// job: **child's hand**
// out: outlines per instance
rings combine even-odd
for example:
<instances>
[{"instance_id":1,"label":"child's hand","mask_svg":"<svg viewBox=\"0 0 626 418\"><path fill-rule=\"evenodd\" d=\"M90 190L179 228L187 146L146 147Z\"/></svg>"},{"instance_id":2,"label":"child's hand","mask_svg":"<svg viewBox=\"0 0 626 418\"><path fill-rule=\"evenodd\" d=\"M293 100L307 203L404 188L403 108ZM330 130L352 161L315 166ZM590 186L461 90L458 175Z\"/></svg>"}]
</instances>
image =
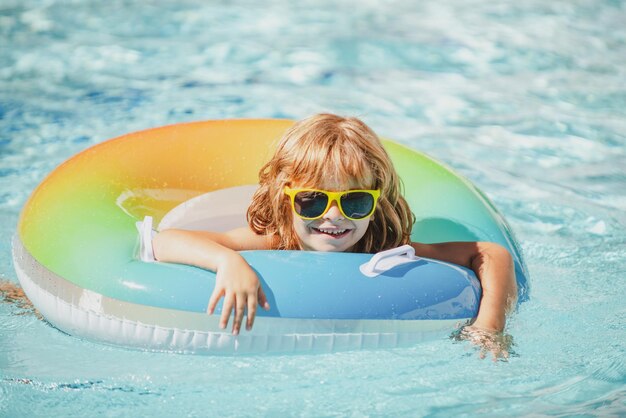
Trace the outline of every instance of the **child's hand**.
<instances>
[{"instance_id":1,"label":"child's hand","mask_svg":"<svg viewBox=\"0 0 626 418\"><path fill-rule=\"evenodd\" d=\"M208 313L212 315L217 304L223 295L224 299L219 327L223 329L227 327L231 312L234 308L235 314L232 331L233 335L238 335L240 330L246 308L247 312L246 330L250 330L253 326L258 302L265 310L269 310L269 305L256 274L243 258L237 252L226 257L216 270L216 282L214 290L209 300Z\"/></svg>"},{"instance_id":2,"label":"child's hand","mask_svg":"<svg viewBox=\"0 0 626 418\"><path fill-rule=\"evenodd\" d=\"M472 325L466 325L453 334L454 339L460 341L464 340L470 342L479 348L479 354L480 358L485 358L487 353L491 353L493 362L500 360L507 361L510 356L515 354L512 349L514 343L511 335L498 331L479 327Z\"/></svg>"}]
</instances>

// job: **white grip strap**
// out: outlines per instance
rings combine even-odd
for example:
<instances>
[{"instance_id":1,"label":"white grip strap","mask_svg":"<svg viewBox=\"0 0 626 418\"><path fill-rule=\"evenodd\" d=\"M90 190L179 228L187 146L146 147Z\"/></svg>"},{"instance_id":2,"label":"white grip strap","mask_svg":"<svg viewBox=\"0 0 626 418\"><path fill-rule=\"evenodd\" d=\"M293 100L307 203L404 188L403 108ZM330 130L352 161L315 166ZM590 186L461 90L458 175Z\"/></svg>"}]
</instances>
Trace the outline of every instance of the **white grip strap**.
<instances>
[{"instance_id":1,"label":"white grip strap","mask_svg":"<svg viewBox=\"0 0 626 418\"><path fill-rule=\"evenodd\" d=\"M404 245L399 247L376 253L368 262L361 265L360 270L366 277L375 277L397 266L418 260L420 258L415 256L415 249L410 245Z\"/></svg>"},{"instance_id":2,"label":"white grip strap","mask_svg":"<svg viewBox=\"0 0 626 418\"><path fill-rule=\"evenodd\" d=\"M153 218L150 216L146 216L143 221L136 222L136 226L138 230L139 234L140 245L139 252L139 257L141 261L148 262L155 262L156 260L154 254L152 242L153 238L156 233L153 229Z\"/></svg>"}]
</instances>

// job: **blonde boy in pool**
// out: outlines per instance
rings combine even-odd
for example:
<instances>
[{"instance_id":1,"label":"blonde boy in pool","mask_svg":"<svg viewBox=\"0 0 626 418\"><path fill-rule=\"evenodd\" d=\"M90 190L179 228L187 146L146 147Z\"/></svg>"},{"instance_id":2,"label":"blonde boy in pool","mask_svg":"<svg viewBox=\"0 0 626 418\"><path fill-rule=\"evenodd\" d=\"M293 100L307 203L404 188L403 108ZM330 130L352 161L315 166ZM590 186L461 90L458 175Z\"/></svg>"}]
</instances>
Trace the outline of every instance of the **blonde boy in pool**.
<instances>
[{"instance_id":1,"label":"blonde boy in pool","mask_svg":"<svg viewBox=\"0 0 626 418\"><path fill-rule=\"evenodd\" d=\"M248 226L223 233L202 231L166 230L154 236L153 247L155 258L160 261L188 264L216 272L216 284L209 301L208 312L212 314L220 298L224 298L219 327L226 328L234 308L233 334L238 334L247 310L246 329L252 329L258 304L269 310L269 305L257 275L237 251L245 250L292 249L318 251L342 251L373 253L409 243L418 256L437 259L471 268L481 282L482 296L477 317L469 328L470 338L483 345L481 333L499 333L504 329L507 310L515 304L517 293L513 260L507 250L498 244L487 242L455 242L432 244L409 242L414 217L401 193L400 181L391 161L375 133L359 119L326 114L320 114L298 122L284 134L271 160L260 170L260 185L248 210Z\"/></svg>"}]
</instances>

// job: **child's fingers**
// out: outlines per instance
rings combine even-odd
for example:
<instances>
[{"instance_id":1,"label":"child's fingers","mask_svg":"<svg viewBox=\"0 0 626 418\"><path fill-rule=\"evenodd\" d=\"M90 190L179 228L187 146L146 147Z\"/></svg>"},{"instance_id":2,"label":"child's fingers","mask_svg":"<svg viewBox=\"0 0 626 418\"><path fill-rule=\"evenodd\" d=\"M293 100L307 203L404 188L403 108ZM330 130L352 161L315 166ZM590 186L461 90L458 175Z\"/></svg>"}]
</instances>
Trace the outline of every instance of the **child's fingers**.
<instances>
[{"instance_id":1,"label":"child's fingers","mask_svg":"<svg viewBox=\"0 0 626 418\"><path fill-rule=\"evenodd\" d=\"M248 309L247 316L246 329L249 330L253 327L254 321L256 315L257 303L257 298L253 295L249 295L248 298L247 303L248 301L247 308Z\"/></svg>"},{"instance_id":2,"label":"child's fingers","mask_svg":"<svg viewBox=\"0 0 626 418\"><path fill-rule=\"evenodd\" d=\"M220 325L219 323L220 328L225 329L228 323L228 321L232 311L234 302L234 294L227 294L224 298L220 320Z\"/></svg>"},{"instance_id":3,"label":"child's fingers","mask_svg":"<svg viewBox=\"0 0 626 418\"><path fill-rule=\"evenodd\" d=\"M233 324L233 329L232 331L234 335L238 335L240 330L241 324L242 323L245 311L246 299L244 293L238 293L236 296L235 307L235 316Z\"/></svg>"},{"instance_id":4,"label":"child's fingers","mask_svg":"<svg viewBox=\"0 0 626 418\"><path fill-rule=\"evenodd\" d=\"M267 298L262 288L263 287L259 287L258 294L258 304L262 306L263 309L268 310L270 309L270 306L267 300Z\"/></svg>"},{"instance_id":5,"label":"child's fingers","mask_svg":"<svg viewBox=\"0 0 626 418\"><path fill-rule=\"evenodd\" d=\"M217 290L219 289L215 288L210 297L207 309L208 314L213 314L217 304L224 293L223 289Z\"/></svg>"}]
</instances>

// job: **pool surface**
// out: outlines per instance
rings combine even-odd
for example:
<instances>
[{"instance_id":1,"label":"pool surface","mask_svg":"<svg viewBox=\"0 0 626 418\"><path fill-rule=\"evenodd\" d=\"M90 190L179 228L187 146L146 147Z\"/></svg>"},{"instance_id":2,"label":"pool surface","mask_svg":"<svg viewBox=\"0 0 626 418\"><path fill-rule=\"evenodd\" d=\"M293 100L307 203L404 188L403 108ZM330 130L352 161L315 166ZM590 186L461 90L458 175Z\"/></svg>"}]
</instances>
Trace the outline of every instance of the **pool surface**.
<instances>
[{"instance_id":1,"label":"pool surface","mask_svg":"<svg viewBox=\"0 0 626 418\"><path fill-rule=\"evenodd\" d=\"M179 122L227 118L300 118L322 111L359 116L380 134L434 156L476 184L506 217L521 244L530 273L531 295L510 319L506 331L514 339L514 354L507 362L482 360L471 343L444 337L407 348L314 355L233 356L191 356L135 351L92 343L61 333L16 304L0 303L0 417L97 416L494 416L626 417L626 81L626 1L383 1L226 2L178 1L68 1L3 0L0 7L0 280L18 283L9 251L21 207L37 184L63 160L96 143L132 131Z\"/></svg>"}]
</instances>

